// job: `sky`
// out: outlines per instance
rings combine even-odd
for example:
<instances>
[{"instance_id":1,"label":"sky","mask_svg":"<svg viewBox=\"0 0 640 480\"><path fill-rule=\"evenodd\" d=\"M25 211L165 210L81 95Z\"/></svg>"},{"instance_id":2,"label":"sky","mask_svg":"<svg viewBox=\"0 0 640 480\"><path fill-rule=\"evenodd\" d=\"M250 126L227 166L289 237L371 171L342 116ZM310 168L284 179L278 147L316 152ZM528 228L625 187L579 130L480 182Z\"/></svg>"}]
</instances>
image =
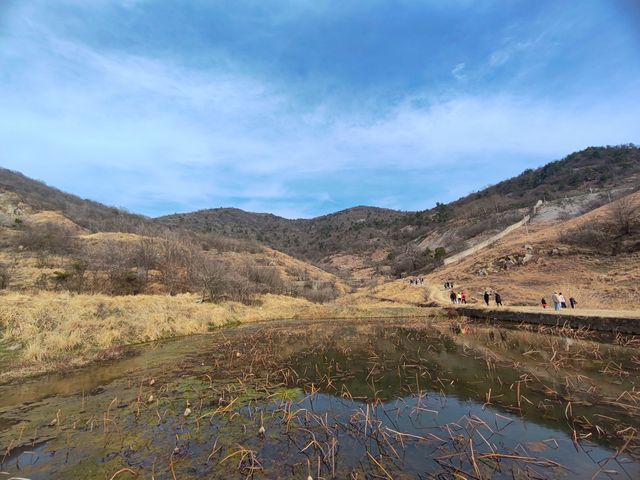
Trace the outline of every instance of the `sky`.
<instances>
[{"instance_id":1,"label":"sky","mask_svg":"<svg viewBox=\"0 0 640 480\"><path fill-rule=\"evenodd\" d=\"M219 207L235 207L293 218L317 216L357 205L368 205L405 210L421 210L451 200L589 146L640 143L640 0L339 0L119 0L0 0L0 165L80 196L151 216Z\"/></svg>"}]
</instances>

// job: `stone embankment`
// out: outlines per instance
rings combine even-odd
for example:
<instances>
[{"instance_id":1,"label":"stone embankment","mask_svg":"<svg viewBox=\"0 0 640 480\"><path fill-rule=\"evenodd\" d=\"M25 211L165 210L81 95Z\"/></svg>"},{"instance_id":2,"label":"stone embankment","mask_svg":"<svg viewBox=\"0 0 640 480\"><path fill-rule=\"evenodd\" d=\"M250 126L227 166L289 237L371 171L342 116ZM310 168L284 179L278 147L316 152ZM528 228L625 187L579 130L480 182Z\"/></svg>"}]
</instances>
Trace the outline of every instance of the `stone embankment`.
<instances>
[{"instance_id":1,"label":"stone embankment","mask_svg":"<svg viewBox=\"0 0 640 480\"><path fill-rule=\"evenodd\" d=\"M515 230L525 225L532 217L536 215L538 208L544 203L540 199L533 207L531 215L527 215L521 220L509 226L495 235L463 251L449 257L445 258L443 262L445 266L454 263L480 251L481 250L491 245Z\"/></svg>"},{"instance_id":2,"label":"stone embankment","mask_svg":"<svg viewBox=\"0 0 640 480\"><path fill-rule=\"evenodd\" d=\"M466 307L455 308L456 313L473 319L477 319L545 325L549 326L568 327L576 329L585 328L604 332L640 335L640 311L637 318L589 315L558 313L552 311L540 312L526 312L507 309L502 310Z\"/></svg>"}]
</instances>

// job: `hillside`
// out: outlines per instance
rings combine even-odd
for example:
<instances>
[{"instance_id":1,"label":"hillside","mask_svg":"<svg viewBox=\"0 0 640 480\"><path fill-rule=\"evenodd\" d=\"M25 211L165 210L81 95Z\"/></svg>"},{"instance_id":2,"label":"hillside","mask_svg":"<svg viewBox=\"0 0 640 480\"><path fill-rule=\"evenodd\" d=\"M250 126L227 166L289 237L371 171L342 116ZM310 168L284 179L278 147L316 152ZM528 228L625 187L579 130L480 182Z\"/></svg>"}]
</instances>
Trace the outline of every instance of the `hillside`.
<instances>
[{"instance_id":1,"label":"hillside","mask_svg":"<svg viewBox=\"0 0 640 480\"><path fill-rule=\"evenodd\" d=\"M455 292L465 292L468 304L483 308L483 292L501 293L504 307L520 311L541 312L541 299L545 298L550 305L553 291L563 292L567 300L573 296L578 302L578 314L635 318L640 308L640 228L640 192L634 192L591 211L571 218L550 215L557 212L561 202L547 204L547 208L526 228L517 229L491 245L460 261L435 269L432 273L423 276L423 283L413 284L406 278L359 290L353 297L388 302L399 302L417 305L450 305L450 288L444 288L444 282L453 282ZM570 208L575 204L571 201L564 206ZM493 296L490 307L495 308Z\"/></svg>"},{"instance_id":2,"label":"hillside","mask_svg":"<svg viewBox=\"0 0 640 480\"><path fill-rule=\"evenodd\" d=\"M515 231L493 245L461 261L436 270L429 278L429 283L439 290L436 299L446 302L446 291L439 286L448 280L454 281L457 290L465 290L471 303L481 303L484 291L499 291L507 305L538 306L543 296L550 304L553 291L562 291L567 299L572 296L578 300L579 308L602 309L639 310L640 306L637 301L640 296L640 193L636 192L589 212L570 219L540 219L529 226ZM624 218L629 218L629 229L625 224Z\"/></svg>"},{"instance_id":3,"label":"hillside","mask_svg":"<svg viewBox=\"0 0 640 480\"><path fill-rule=\"evenodd\" d=\"M447 205L439 204L435 208L418 212L403 212L367 207L358 207L317 218L290 220L268 214L256 214L234 209L216 209L162 217L156 220L165 225L203 232L212 232L242 239L254 239L296 257L311 261L344 277L351 276L361 280L375 276L393 277L416 272L428 272L439 266L443 258L479 242L522 218L538 200L552 201L568 197L583 197L578 210L564 209L563 215L576 215L600 206L609 200L609 195L638 185L640 176L640 149L632 145L613 147L591 147L534 170L527 170L520 175L469 195Z\"/></svg>"},{"instance_id":4,"label":"hillside","mask_svg":"<svg viewBox=\"0 0 640 480\"><path fill-rule=\"evenodd\" d=\"M35 210L57 211L82 227L95 232L100 231L134 231L144 224L148 229L152 225L148 218L141 215L132 214L122 209L104 205L89 199L84 199L67 193L36 180L31 179L18 172L6 169L0 167L0 194L13 193L17 195L21 202Z\"/></svg>"},{"instance_id":5,"label":"hillside","mask_svg":"<svg viewBox=\"0 0 640 480\"><path fill-rule=\"evenodd\" d=\"M124 251L140 249L146 238L162 239L156 246L178 237L188 244L188 251L223 253L230 250L245 255L268 248L286 254L292 262L295 257L304 270L327 273L334 279L340 277L356 287L416 273L425 274L439 267L444 258L477 244L524 217L538 200L547 201L534 221L566 219L580 215L624 194L640 184L640 149L632 145L613 147L592 147L467 196L449 204L438 204L435 208L419 212L405 212L362 206L311 219L290 220L270 214L257 214L231 208L206 210L151 219L68 194L12 171L0 169L0 221L6 233L4 243L39 224L42 231L55 224L81 241L68 243L77 246L87 255L87 249L105 250L82 237L92 234L124 233L136 235L121 243L123 237L112 236L109 245L129 245ZM300 284L309 283L306 275L288 274L281 268L282 276ZM129 253L129 258L121 263L146 272L147 267L140 267ZM63 252L69 259L78 260L76 252ZM40 236L55 236L56 232L40 232ZM30 250L43 249L37 242ZM158 287L152 281L145 289ZM190 270L183 264L181 272ZM264 263L268 266L268 259L259 259ZM144 291L135 286L132 291Z\"/></svg>"},{"instance_id":6,"label":"hillside","mask_svg":"<svg viewBox=\"0 0 640 480\"><path fill-rule=\"evenodd\" d=\"M79 293L118 295L193 293L214 301L232 300L250 304L257 296L269 293L301 297L320 302L331 300L345 291L348 287L336 277L310 264L256 243L227 238L217 235L170 230L158 225L150 225L146 218L116 211L95 203L81 200L53 189L47 196L47 187L15 174L21 183L9 190L0 187L0 289L19 291L68 291ZM112 230L96 231L86 226L108 225ZM74 212L81 212L78 223L68 215ZM90 220L93 213L99 215L96 222ZM43 209L59 205L59 210ZM124 222L118 225L117 218L123 218Z\"/></svg>"},{"instance_id":7,"label":"hillside","mask_svg":"<svg viewBox=\"0 0 640 480\"><path fill-rule=\"evenodd\" d=\"M364 254L381 248L387 251L412 239L425 225L425 221L417 214L372 207L359 206L316 218L290 220L270 214L246 212L238 209L225 208L204 210L197 212L160 217L157 221L165 225L203 232L210 232L243 239L253 239L294 256L316 262L322 262L327 266L331 265L330 257L338 253L357 254Z\"/></svg>"}]
</instances>

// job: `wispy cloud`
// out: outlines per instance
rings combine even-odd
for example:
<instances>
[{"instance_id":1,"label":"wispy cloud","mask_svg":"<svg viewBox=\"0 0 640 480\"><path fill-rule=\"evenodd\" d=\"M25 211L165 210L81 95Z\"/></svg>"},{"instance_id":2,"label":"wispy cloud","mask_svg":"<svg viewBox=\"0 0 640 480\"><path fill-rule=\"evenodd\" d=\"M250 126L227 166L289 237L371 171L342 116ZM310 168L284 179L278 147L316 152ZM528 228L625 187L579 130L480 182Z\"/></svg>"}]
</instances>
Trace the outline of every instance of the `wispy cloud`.
<instances>
[{"instance_id":1,"label":"wispy cloud","mask_svg":"<svg viewBox=\"0 0 640 480\"><path fill-rule=\"evenodd\" d=\"M466 78L465 72L464 74L465 67L465 63L459 63L452 69L451 73L456 79L461 80L462 80Z\"/></svg>"},{"instance_id":2,"label":"wispy cloud","mask_svg":"<svg viewBox=\"0 0 640 480\"><path fill-rule=\"evenodd\" d=\"M589 145L623 143L640 140L640 127L635 120L640 109L640 96L629 91L602 99L581 95L551 101L520 92L447 88L417 85L393 95L375 89L359 95L358 103L329 93L307 102L292 86L297 82L263 71L256 73L241 55L215 54L213 61L181 61L181 57L97 44L59 29L31 14L15 15L0 45L0 163L78 194L152 215L224 205L272 212L292 217L309 216L363 203L407 209L423 208L501 179ZM534 47L521 43L507 48L503 43L491 55L496 66L505 64L514 54ZM469 61L460 62L452 69L448 59L442 73L471 85ZM130 9L144 8L145 2L127 2ZM279 16L274 22L289 22L288 16ZM476 65L488 58L478 53Z\"/></svg>"}]
</instances>

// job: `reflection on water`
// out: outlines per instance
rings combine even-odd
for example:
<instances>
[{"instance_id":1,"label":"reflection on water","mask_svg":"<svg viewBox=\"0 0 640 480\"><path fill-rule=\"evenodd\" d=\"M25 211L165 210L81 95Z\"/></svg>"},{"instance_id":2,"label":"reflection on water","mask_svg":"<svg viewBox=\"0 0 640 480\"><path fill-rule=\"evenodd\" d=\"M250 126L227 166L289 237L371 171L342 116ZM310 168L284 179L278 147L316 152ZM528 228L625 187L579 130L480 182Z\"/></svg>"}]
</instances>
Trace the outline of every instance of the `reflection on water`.
<instances>
[{"instance_id":1,"label":"reflection on water","mask_svg":"<svg viewBox=\"0 0 640 480\"><path fill-rule=\"evenodd\" d=\"M462 326L443 321L405 321L286 323L252 326L138 347L138 355L64 375L55 375L0 389L0 471L27 478L109 478L121 469L123 478L135 471L145 478L326 478L529 478L590 478L594 475L640 478L640 450L635 432L639 425L638 357L635 349L578 339L489 326Z\"/></svg>"}]
</instances>

